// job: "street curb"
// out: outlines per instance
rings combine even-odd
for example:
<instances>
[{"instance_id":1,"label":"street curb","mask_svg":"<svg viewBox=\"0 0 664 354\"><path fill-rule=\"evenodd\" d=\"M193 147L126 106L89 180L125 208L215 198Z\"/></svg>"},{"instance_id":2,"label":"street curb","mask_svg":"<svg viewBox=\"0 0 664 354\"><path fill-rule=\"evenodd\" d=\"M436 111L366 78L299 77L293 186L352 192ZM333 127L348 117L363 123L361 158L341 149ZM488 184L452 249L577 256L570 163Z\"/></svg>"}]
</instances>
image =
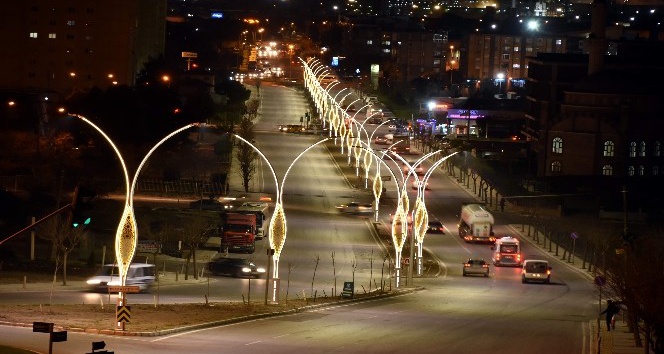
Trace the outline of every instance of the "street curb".
<instances>
[{"instance_id":1,"label":"street curb","mask_svg":"<svg viewBox=\"0 0 664 354\"><path fill-rule=\"evenodd\" d=\"M274 317L277 317L335 307L346 306L411 294L419 291L423 291L424 287L413 287L415 288L397 289L393 290L389 293L380 294L354 299L343 300L322 304L315 304L283 311L245 316L175 328L148 332L144 331L137 332L129 331L122 331L107 329L95 329L64 326L54 326L55 329L81 333L121 336L152 337L156 337L189 331L222 326ZM33 323L19 323L0 321L0 325L31 328Z\"/></svg>"}]
</instances>

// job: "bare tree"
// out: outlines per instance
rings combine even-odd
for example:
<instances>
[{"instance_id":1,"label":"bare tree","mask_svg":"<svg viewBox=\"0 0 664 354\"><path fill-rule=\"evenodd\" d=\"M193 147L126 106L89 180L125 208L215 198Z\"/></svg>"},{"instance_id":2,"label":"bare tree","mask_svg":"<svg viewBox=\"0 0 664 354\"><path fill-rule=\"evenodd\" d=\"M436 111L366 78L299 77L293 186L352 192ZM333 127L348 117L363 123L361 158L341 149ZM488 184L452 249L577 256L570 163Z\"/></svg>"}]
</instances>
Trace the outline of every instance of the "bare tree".
<instances>
[{"instance_id":1,"label":"bare tree","mask_svg":"<svg viewBox=\"0 0 664 354\"><path fill-rule=\"evenodd\" d=\"M216 221L209 217L198 215L193 215L187 218L186 224L182 229L183 242L189 251L185 263L185 280L188 279L190 263L193 263L193 273L195 279L199 279L199 275L197 265L196 252L201 243L205 243L207 236L206 231L216 226Z\"/></svg>"},{"instance_id":2,"label":"bare tree","mask_svg":"<svg viewBox=\"0 0 664 354\"><path fill-rule=\"evenodd\" d=\"M249 185L256 168L256 159L258 156L257 152L250 146L243 142L239 142L236 146L236 155L239 165L239 172L242 179L242 182L245 192L249 192ZM239 126L238 135L250 142L254 142L254 125L250 117L244 116L240 122Z\"/></svg>"},{"instance_id":3,"label":"bare tree","mask_svg":"<svg viewBox=\"0 0 664 354\"><path fill-rule=\"evenodd\" d=\"M85 225L73 228L71 224L71 217L68 215L56 215L45 222L40 228L38 233L39 237L50 242L52 247L52 259L55 263L51 293L51 302L52 300L53 290L59 270L62 266L63 272L63 281L62 285L67 286L67 260L68 256L78 245L85 234Z\"/></svg>"}]
</instances>

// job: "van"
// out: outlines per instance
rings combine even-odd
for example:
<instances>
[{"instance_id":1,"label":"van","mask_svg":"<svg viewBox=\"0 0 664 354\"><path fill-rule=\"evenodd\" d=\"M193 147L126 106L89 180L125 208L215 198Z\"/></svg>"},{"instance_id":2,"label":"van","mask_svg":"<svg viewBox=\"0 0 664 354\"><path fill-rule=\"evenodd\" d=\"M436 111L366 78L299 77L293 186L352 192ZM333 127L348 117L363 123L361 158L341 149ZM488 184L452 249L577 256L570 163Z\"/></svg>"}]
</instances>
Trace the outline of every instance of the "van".
<instances>
[{"instance_id":1,"label":"van","mask_svg":"<svg viewBox=\"0 0 664 354\"><path fill-rule=\"evenodd\" d=\"M131 263L128 271L125 285L130 286L138 286L140 291L148 290L156 280L156 266L153 264ZM119 274L119 267L115 264L106 264L92 277L88 279L86 283L92 291L108 291L108 286L122 286Z\"/></svg>"},{"instance_id":2,"label":"van","mask_svg":"<svg viewBox=\"0 0 664 354\"><path fill-rule=\"evenodd\" d=\"M550 283L550 278L552 267L549 266L549 262L545 260L524 260L522 268L522 283L537 282L547 283L546 284Z\"/></svg>"}]
</instances>

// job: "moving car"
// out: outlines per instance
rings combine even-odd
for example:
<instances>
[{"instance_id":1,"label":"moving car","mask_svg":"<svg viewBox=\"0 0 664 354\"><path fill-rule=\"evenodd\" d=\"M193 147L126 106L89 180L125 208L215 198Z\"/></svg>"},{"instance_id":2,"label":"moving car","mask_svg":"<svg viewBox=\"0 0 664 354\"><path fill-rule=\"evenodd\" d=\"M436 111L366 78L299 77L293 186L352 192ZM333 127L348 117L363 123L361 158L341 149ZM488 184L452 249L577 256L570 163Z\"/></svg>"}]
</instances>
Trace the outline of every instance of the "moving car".
<instances>
[{"instance_id":1,"label":"moving car","mask_svg":"<svg viewBox=\"0 0 664 354\"><path fill-rule=\"evenodd\" d=\"M438 233L443 234L444 232L444 228L443 223L437 220L430 220L428 224L428 233Z\"/></svg>"},{"instance_id":2,"label":"moving car","mask_svg":"<svg viewBox=\"0 0 664 354\"><path fill-rule=\"evenodd\" d=\"M463 276L472 275L482 275L485 277L489 277L489 264L483 259L475 258L471 258L463 264Z\"/></svg>"},{"instance_id":3,"label":"moving car","mask_svg":"<svg viewBox=\"0 0 664 354\"><path fill-rule=\"evenodd\" d=\"M153 264L131 263L128 271L125 285L130 286L138 286L140 291L148 290L151 285L156 281L156 266ZM108 291L110 286L118 286L122 285L119 273L119 269L117 265L111 264L106 264L92 277L86 281L87 284L92 291Z\"/></svg>"},{"instance_id":4,"label":"moving car","mask_svg":"<svg viewBox=\"0 0 664 354\"><path fill-rule=\"evenodd\" d=\"M550 283L550 278L552 267L550 267L548 261L544 260L524 260L522 268L522 283L537 282Z\"/></svg>"},{"instance_id":5,"label":"moving car","mask_svg":"<svg viewBox=\"0 0 664 354\"><path fill-rule=\"evenodd\" d=\"M202 199L190 202L190 209L208 210L223 211L231 208L232 206L229 204L223 203L216 199L212 198Z\"/></svg>"},{"instance_id":6,"label":"moving car","mask_svg":"<svg viewBox=\"0 0 664 354\"><path fill-rule=\"evenodd\" d=\"M423 182L421 181L414 180L412 183L412 188L413 190L417 190L419 186L421 186ZM427 181L423 189L425 190L429 190L429 184Z\"/></svg>"},{"instance_id":7,"label":"moving car","mask_svg":"<svg viewBox=\"0 0 664 354\"><path fill-rule=\"evenodd\" d=\"M372 203L349 202L351 203L340 205L336 207L341 213L352 214L360 214L373 213L373 207Z\"/></svg>"},{"instance_id":8,"label":"moving car","mask_svg":"<svg viewBox=\"0 0 664 354\"><path fill-rule=\"evenodd\" d=\"M227 258L219 258L208 263L208 270L212 272L215 275L224 275L236 277L259 277L266 272L265 268L256 266L253 262L243 258Z\"/></svg>"},{"instance_id":9,"label":"moving car","mask_svg":"<svg viewBox=\"0 0 664 354\"><path fill-rule=\"evenodd\" d=\"M388 141L386 137L376 137L374 140L374 142L375 144L384 145L388 144Z\"/></svg>"},{"instance_id":10,"label":"moving car","mask_svg":"<svg viewBox=\"0 0 664 354\"><path fill-rule=\"evenodd\" d=\"M408 174L411 168L415 171L412 171L418 175L423 175L424 173L424 169L421 164L416 165L418 166L413 167L413 165L417 162L415 161L407 161L407 164L403 163L402 166L402 170L404 174Z\"/></svg>"}]
</instances>

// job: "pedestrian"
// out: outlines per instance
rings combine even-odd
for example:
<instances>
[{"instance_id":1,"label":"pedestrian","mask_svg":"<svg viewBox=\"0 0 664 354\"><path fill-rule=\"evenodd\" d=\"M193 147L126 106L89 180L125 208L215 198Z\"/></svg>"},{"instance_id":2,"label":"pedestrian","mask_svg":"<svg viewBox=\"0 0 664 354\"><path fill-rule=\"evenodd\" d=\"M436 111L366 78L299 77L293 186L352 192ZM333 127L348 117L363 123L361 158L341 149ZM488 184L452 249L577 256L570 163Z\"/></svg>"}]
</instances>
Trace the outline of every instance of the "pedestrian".
<instances>
[{"instance_id":1,"label":"pedestrian","mask_svg":"<svg viewBox=\"0 0 664 354\"><path fill-rule=\"evenodd\" d=\"M501 198L500 200L500 204L501 212L504 212L505 208L505 206L506 202L504 198Z\"/></svg>"},{"instance_id":2,"label":"pedestrian","mask_svg":"<svg viewBox=\"0 0 664 354\"><path fill-rule=\"evenodd\" d=\"M613 301L614 300L607 300L607 306L605 310L600 313L600 315L605 314L606 314L606 319L605 317L607 327L607 331L610 331L612 328L615 329L615 324L613 321L614 316L620 312L620 307L618 303Z\"/></svg>"}]
</instances>

